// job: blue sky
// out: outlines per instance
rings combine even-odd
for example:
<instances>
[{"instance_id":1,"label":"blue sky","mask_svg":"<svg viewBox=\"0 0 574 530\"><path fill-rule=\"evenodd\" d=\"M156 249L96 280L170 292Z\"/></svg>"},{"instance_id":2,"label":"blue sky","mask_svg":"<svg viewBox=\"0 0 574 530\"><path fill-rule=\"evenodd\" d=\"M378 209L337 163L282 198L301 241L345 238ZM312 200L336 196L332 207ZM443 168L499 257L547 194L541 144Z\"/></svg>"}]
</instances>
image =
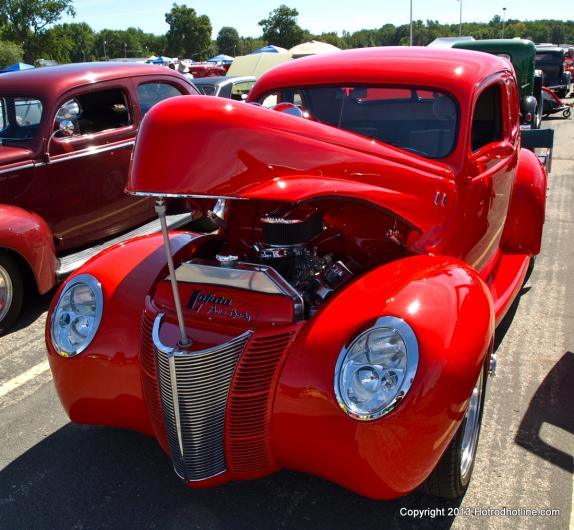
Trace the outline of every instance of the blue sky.
<instances>
[{"instance_id":1,"label":"blue sky","mask_svg":"<svg viewBox=\"0 0 574 530\"><path fill-rule=\"evenodd\" d=\"M409 21L409 0L278 0L259 0L255 2L232 0L178 0L177 3L193 7L198 14L207 14L212 21L214 38L222 26L234 26L242 36L259 36L261 32L257 22L268 16L269 12L283 3L299 11L298 24L313 33L348 30L352 32L364 28L377 28L386 23L403 24ZM130 26L139 27L149 33L164 34L168 28L163 15L172 8L173 0L139 0L135 2L119 2L115 0L75 0L74 5L77 12L75 19L66 18L62 21L86 22L95 30L108 29L125 29ZM497 14L502 16L502 8L506 7L507 18L530 20L541 18L542 14L549 18L565 19L574 17L570 8L565 9L569 4L561 0L463 0L463 21L487 21ZM413 19L431 19L446 23L459 23L459 4L457 0L413 0ZM544 13L540 12L544 5Z\"/></svg>"}]
</instances>

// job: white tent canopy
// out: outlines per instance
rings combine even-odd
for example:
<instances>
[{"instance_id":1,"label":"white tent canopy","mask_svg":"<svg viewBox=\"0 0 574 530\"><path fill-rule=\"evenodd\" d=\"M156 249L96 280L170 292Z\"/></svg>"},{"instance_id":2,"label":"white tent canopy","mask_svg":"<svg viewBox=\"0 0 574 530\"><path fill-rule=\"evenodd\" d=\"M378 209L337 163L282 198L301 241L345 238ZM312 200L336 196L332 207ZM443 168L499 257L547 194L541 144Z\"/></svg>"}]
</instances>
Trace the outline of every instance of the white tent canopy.
<instances>
[{"instance_id":1,"label":"white tent canopy","mask_svg":"<svg viewBox=\"0 0 574 530\"><path fill-rule=\"evenodd\" d=\"M296 58L323 53L327 53L331 52L340 51L338 47L330 44L318 41L313 40L292 47L289 51L294 58Z\"/></svg>"},{"instance_id":2,"label":"white tent canopy","mask_svg":"<svg viewBox=\"0 0 574 530\"><path fill-rule=\"evenodd\" d=\"M229 76L252 76L259 77L268 70L277 65L287 61L292 58L290 53L259 53L241 56L235 58L227 74Z\"/></svg>"}]
</instances>

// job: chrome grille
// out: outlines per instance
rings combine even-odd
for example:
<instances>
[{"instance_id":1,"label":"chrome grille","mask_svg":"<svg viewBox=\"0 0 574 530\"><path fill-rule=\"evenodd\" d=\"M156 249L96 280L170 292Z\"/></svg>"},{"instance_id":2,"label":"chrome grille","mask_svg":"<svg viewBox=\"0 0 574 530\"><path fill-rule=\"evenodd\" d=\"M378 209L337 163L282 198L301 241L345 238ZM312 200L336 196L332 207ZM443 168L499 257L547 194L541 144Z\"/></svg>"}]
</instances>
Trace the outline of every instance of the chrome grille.
<instances>
[{"instance_id":1,"label":"chrome grille","mask_svg":"<svg viewBox=\"0 0 574 530\"><path fill-rule=\"evenodd\" d=\"M154 322L153 337L156 352L159 386L168 441L171 451L175 471L182 478L188 481L204 480L222 473L226 470L224 451L224 426L228 392L237 362L251 335L249 331L225 343L205 350L190 352L164 347L159 338L159 331L163 314L159 314Z\"/></svg>"}]
</instances>

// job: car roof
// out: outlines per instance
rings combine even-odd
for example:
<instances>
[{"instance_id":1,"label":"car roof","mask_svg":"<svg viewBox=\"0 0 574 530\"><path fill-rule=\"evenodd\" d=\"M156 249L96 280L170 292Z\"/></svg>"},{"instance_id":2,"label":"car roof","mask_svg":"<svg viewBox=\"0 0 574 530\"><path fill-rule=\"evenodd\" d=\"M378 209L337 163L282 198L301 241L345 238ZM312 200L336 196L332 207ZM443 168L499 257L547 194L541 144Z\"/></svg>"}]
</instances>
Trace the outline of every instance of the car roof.
<instances>
[{"instance_id":1,"label":"car roof","mask_svg":"<svg viewBox=\"0 0 574 530\"><path fill-rule=\"evenodd\" d=\"M472 93L479 82L494 73L501 71L509 71L510 64L506 59L481 52L463 50L420 47L378 47L347 50L298 59L279 65L263 75L252 90L249 99L252 100L273 89L311 85L322 85L346 83L364 84L369 83L431 87L445 90L459 95Z\"/></svg>"},{"instance_id":2,"label":"car roof","mask_svg":"<svg viewBox=\"0 0 574 530\"><path fill-rule=\"evenodd\" d=\"M212 77L196 78L192 80L194 84L202 85L204 84L215 85L227 82L231 82L238 81L236 82L249 81L254 81L256 77L250 76L210 76Z\"/></svg>"},{"instance_id":3,"label":"car roof","mask_svg":"<svg viewBox=\"0 0 574 530\"><path fill-rule=\"evenodd\" d=\"M563 48L556 46L537 45L536 47L536 51L539 52L545 52L565 54L566 50Z\"/></svg>"},{"instance_id":4,"label":"car roof","mask_svg":"<svg viewBox=\"0 0 574 530\"><path fill-rule=\"evenodd\" d=\"M0 91L5 94L19 94L38 97L47 99L54 98L76 87L128 77L143 76L170 76L182 80L191 85L184 76L165 67L139 63L123 63L95 62L93 63L75 63L0 74Z\"/></svg>"}]
</instances>

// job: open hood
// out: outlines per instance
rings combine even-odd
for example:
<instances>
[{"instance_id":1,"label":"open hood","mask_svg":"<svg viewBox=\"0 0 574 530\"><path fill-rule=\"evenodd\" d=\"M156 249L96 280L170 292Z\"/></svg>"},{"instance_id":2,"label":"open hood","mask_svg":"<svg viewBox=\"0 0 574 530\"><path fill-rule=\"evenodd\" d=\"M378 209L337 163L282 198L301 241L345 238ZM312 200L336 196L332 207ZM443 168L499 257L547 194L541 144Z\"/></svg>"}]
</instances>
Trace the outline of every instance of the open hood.
<instances>
[{"instance_id":1,"label":"open hood","mask_svg":"<svg viewBox=\"0 0 574 530\"><path fill-rule=\"evenodd\" d=\"M436 208L434 201L437 192L448 193L454 186L453 174L446 165L419 157L389 146L331 126L253 105L209 96L171 98L153 107L143 121L137 140L127 186L128 193L162 196L191 196L278 200L295 202L321 197L344 197L368 201L393 213L423 231L437 224L446 213L445 208Z\"/></svg>"}]
</instances>

